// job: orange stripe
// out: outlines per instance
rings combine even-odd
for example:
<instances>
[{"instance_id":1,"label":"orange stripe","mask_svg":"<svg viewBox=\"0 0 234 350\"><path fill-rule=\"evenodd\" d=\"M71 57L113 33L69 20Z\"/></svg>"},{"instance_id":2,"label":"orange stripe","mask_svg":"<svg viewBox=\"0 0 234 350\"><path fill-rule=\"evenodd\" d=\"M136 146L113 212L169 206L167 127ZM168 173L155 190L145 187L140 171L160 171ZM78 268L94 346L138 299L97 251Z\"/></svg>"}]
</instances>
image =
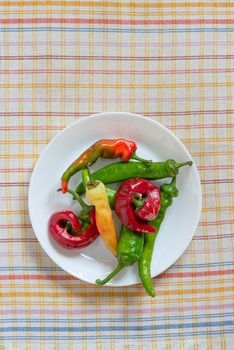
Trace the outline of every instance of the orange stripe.
<instances>
[{"instance_id":1,"label":"orange stripe","mask_svg":"<svg viewBox=\"0 0 234 350\"><path fill-rule=\"evenodd\" d=\"M102 8L106 7L129 8L162 8L160 9L169 8L204 8L206 7L211 8L215 8L219 7L226 8L234 7L234 2L193 2L195 3L189 2L183 2L177 3L173 2L169 3L162 2L158 3L133 3L135 2L127 3L111 2L103 1L105 2L99 1L100 2L92 1L34 1L1 1L0 6L10 6L8 7L17 6L63 6L98 7L102 7Z\"/></svg>"}]
</instances>

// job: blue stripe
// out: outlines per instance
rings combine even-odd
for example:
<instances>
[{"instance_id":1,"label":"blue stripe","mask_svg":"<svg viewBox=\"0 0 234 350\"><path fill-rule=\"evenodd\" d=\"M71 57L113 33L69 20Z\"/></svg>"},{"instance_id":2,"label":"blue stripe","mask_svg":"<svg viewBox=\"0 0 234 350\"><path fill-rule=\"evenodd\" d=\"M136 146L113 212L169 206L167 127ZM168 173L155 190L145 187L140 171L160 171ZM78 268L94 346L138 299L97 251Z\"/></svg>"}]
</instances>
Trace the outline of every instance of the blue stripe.
<instances>
[{"instance_id":1,"label":"blue stripe","mask_svg":"<svg viewBox=\"0 0 234 350\"><path fill-rule=\"evenodd\" d=\"M167 316L145 317L140 317L141 322L149 322L157 320L157 321L162 320L183 320L206 318L216 318L229 316L233 316L234 312L227 312L225 313L202 314L194 315L185 315L181 316L177 315L173 316ZM27 323L36 322L54 322L55 320L59 323L68 323L67 318L47 318L42 320L41 318L4 318L3 323L19 322L23 323L23 322ZM69 319L69 323L75 323L79 322L86 323L97 323L97 318L85 318L84 320L80 314L77 319ZM118 317L116 318L102 318L98 319L99 323L110 322L114 323L119 322L125 322L127 317ZM138 318L132 317L131 318L127 318L127 322L137 322Z\"/></svg>"},{"instance_id":2,"label":"blue stripe","mask_svg":"<svg viewBox=\"0 0 234 350\"><path fill-rule=\"evenodd\" d=\"M25 327L16 326L10 327L1 327L0 332L94 332L99 331L97 332L124 331L146 331L161 330L194 328L207 327L217 327L234 326L234 320L228 320L226 321L216 321L218 322L210 321L194 323L171 324L153 325L137 326L139 325L131 326L103 326L99 327L95 326L68 327L52 327L54 326L46 327L37 327L39 326Z\"/></svg>"},{"instance_id":3,"label":"blue stripe","mask_svg":"<svg viewBox=\"0 0 234 350\"><path fill-rule=\"evenodd\" d=\"M63 336L52 335L52 336L39 335L35 336L31 336L27 334L27 339L32 340L87 340L87 339L97 341L97 335L87 335L79 336L75 335ZM194 332L192 331L183 333L183 337L188 336L208 335L229 334L233 334L234 332L233 330L216 330L212 331L204 331ZM161 338L166 338L181 337L181 332L175 333L165 333L157 334L139 334L139 338L144 339L148 339L152 341L152 337ZM109 339L113 340L136 339L138 336L137 334L128 334L127 336L119 335L102 335L98 334L99 339L107 340ZM13 336L3 336L2 339L7 340L25 340L25 336L19 336L15 335Z\"/></svg>"},{"instance_id":4,"label":"blue stripe","mask_svg":"<svg viewBox=\"0 0 234 350\"><path fill-rule=\"evenodd\" d=\"M172 265L170 269L185 268L194 268L192 269L200 268L219 267L229 266L233 266L234 262L232 261L221 262L223 261L220 262L208 263L184 264L176 264ZM51 271L63 271L62 269L58 267L42 266L38 267L38 266L0 266L0 271L18 271L22 270L35 271L44 271L42 270Z\"/></svg>"},{"instance_id":5,"label":"blue stripe","mask_svg":"<svg viewBox=\"0 0 234 350\"><path fill-rule=\"evenodd\" d=\"M166 33L174 33L197 32L234 32L234 27L223 27L189 28L176 28L178 29L170 28L163 28L165 29L157 28L108 28L102 27L98 28L98 27L94 28L90 27L85 28L73 27L75 28L69 27L70 28L60 27L51 27L47 26L48 27L26 27L0 28L0 32L41 32L45 31L58 32L90 32L101 33L105 32L112 33Z\"/></svg>"}]
</instances>

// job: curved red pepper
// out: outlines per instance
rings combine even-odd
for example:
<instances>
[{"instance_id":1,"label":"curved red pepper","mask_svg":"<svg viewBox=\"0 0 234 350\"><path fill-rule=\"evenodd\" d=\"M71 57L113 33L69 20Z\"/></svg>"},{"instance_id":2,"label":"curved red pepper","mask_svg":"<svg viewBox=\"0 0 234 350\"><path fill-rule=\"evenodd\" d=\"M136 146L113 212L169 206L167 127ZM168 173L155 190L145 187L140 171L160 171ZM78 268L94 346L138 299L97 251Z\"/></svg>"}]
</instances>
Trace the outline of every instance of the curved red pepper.
<instances>
[{"instance_id":1,"label":"curved red pepper","mask_svg":"<svg viewBox=\"0 0 234 350\"><path fill-rule=\"evenodd\" d=\"M156 218L160 208L160 192L159 188L147 180L139 178L135 178L124 182L121 184L116 194L115 205L115 209L118 216L121 221L127 228L136 232L147 233L155 233L155 229L150 225L144 222L143 220L148 221L152 221L152 218ZM146 199L143 199L142 206L140 209L136 209L136 214L133 205L133 197L136 193L140 194Z\"/></svg>"},{"instance_id":2,"label":"curved red pepper","mask_svg":"<svg viewBox=\"0 0 234 350\"><path fill-rule=\"evenodd\" d=\"M78 249L83 248L88 246L97 238L99 234L96 226L95 219L95 210L96 209L92 208L87 215L88 215L90 222L88 227L82 232L82 227L79 222L77 215L71 211L67 210L54 213L50 218L49 223L49 232L56 241L60 245L65 248L70 249ZM69 233L64 224L64 222L69 222L73 231L78 234L73 234Z\"/></svg>"},{"instance_id":3,"label":"curved red pepper","mask_svg":"<svg viewBox=\"0 0 234 350\"><path fill-rule=\"evenodd\" d=\"M91 146L78 157L66 170L63 174L61 180L61 185L63 193L66 193L69 179L76 173L81 170L87 167L87 165L93 163L100 157L107 159L121 158L123 162L127 162L131 159L129 158L141 161L146 163L150 163L152 161L145 160L139 157L135 153L137 147L135 142L129 140L123 139L101 139L95 143Z\"/></svg>"},{"instance_id":4,"label":"curved red pepper","mask_svg":"<svg viewBox=\"0 0 234 350\"><path fill-rule=\"evenodd\" d=\"M140 219L144 221L153 221L157 216L160 209L161 204L160 191L159 187L155 185L149 181L145 179L135 179L131 181L131 183L134 187L134 188L137 193L137 202L136 200L137 205L135 211L136 216ZM140 201L141 205L139 207L138 204ZM133 194L132 192L133 196L134 198L134 192ZM133 203L135 202L132 199Z\"/></svg>"}]
</instances>

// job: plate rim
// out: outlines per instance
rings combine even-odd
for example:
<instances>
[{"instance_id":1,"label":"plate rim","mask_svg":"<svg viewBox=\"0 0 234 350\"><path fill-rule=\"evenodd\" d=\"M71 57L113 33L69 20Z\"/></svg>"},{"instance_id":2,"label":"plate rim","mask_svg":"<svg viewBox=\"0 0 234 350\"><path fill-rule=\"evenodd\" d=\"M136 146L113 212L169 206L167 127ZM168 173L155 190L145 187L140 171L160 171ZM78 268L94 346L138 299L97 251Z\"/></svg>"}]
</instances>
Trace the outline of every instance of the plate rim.
<instances>
[{"instance_id":1,"label":"plate rim","mask_svg":"<svg viewBox=\"0 0 234 350\"><path fill-rule=\"evenodd\" d=\"M195 162L192 156L189 151L180 139L168 128L162 124L158 121L146 116L129 112L110 111L112 112L103 112L92 114L88 116L80 116L79 119L72 122L62 129L47 143L45 147L39 155L33 168L30 179L28 193L28 209L30 221L34 234L37 238L38 242L43 250L52 261L62 270L66 272L77 279L97 286L96 283L89 280L82 276L82 278L68 268L61 266L54 257L51 256L45 247L41 243L35 229L33 224L31 206L32 208L32 200L31 196L32 186L33 180L40 162L44 157L48 149L52 143L70 128L72 128L74 125L82 123L94 118L98 118L102 116L110 116L114 114L119 115L130 117L134 117L140 119L144 121L146 120L154 124L155 124L166 132L179 143L182 148L189 158L193 162L195 174L198 185L199 198L197 215L195 227L191 235L191 238L185 247L183 247L177 255L179 256L171 262L168 267L163 269L151 277L153 279L160 275L164 272L168 270L183 254L187 249L191 242L195 234L200 221L202 210L202 192L201 181L199 173ZM109 284L104 285L104 287L110 287L114 288L131 286L140 284L140 282L136 282L122 283L121 282L117 284L119 285Z\"/></svg>"}]
</instances>

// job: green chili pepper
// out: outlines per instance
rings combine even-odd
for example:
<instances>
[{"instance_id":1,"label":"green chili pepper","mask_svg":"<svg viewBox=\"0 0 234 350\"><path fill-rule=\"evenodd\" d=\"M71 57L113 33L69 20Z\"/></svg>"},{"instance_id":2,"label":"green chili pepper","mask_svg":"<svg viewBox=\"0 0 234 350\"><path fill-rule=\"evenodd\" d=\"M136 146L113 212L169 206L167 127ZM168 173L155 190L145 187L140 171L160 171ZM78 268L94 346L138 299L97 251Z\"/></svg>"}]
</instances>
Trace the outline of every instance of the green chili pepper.
<instances>
[{"instance_id":1,"label":"green chili pepper","mask_svg":"<svg viewBox=\"0 0 234 350\"><path fill-rule=\"evenodd\" d=\"M108 197L109 204L112 210L113 209L114 211L114 206L116 194L116 191L107 187L106 188L106 189ZM82 185L86 186L89 181L90 177L89 178L89 173L87 168L86 168L82 170Z\"/></svg>"},{"instance_id":2,"label":"green chili pepper","mask_svg":"<svg viewBox=\"0 0 234 350\"><path fill-rule=\"evenodd\" d=\"M119 272L125 267L131 265L135 262L138 261L142 253L144 241L144 235L135 232L128 229L122 224L117 250L117 257L119 262L115 269L103 280L97 279L96 282L97 284L102 285L106 284L109 281Z\"/></svg>"},{"instance_id":3,"label":"green chili pepper","mask_svg":"<svg viewBox=\"0 0 234 350\"><path fill-rule=\"evenodd\" d=\"M189 161L181 163L178 163L174 160L170 159L164 162L155 162L151 164L147 165L139 162L135 162L121 163L123 162L114 163L100 169L93 173L93 179L99 180L105 184L115 183L134 178L142 178L155 180L170 177L175 177L178 173L180 167L187 165L192 165L192 161ZM76 189L77 194L83 194L85 190L84 186L81 182Z\"/></svg>"},{"instance_id":4,"label":"green chili pepper","mask_svg":"<svg viewBox=\"0 0 234 350\"><path fill-rule=\"evenodd\" d=\"M174 177L170 184L165 184L160 187L161 201L161 205L159 213L156 219L150 223L156 230L156 234L144 234L144 245L142 254L138 262L138 266L139 274L140 278L145 289L149 296L154 297L155 293L152 283L151 276L151 263L154 246L157 234L160 228L162 222L164 218L166 210L172 203L172 198L178 196L178 191L176 187L176 177Z\"/></svg>"}]
</instances>

